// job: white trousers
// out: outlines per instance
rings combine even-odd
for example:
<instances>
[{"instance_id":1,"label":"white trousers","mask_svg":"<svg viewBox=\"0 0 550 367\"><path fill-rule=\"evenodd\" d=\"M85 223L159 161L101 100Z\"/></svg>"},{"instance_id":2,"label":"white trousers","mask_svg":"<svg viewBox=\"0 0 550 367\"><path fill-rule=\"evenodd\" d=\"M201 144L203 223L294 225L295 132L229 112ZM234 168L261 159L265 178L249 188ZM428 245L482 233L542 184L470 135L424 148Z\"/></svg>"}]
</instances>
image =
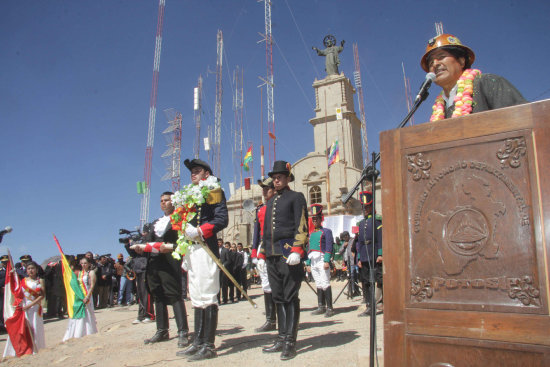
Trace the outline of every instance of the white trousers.
<instances>
[{"instance_id":1,"label":"white trousers","mask_svg":"<svg viewBox=\"0 0 550 367\"><path fill-rule=\"evenodd\" d=\"M220 288L219 269L217 265L214 261L202 247L201 245L196 244L189 246L187 253L183 258L185 264L181 264L188 269L189 292L193 308L203 308L218 303L217 298Z\"/></svg>"},{"instance_id":2,"label":"white trousers","mask_svg":"<svg viewBox=\"0 0 550 367\"><path fill-rule=\"evenodd\" d=\"M267 263L263 271L260 271L258 270L260 276L262 288L264 293L271 293L272 291L269 283L267 269Z\"/></svg>"},{"instance_id":3,"label":"white trousers","mask_svg":"<svg viewBox=\"0 0 550 367\"><path fill-rule=\"evenodd\" d=\"M311 272L316 284L316 288L326 290L330 285L330 269L324 269L324 256L320 256L316 257L310 258Z\"/></svg>"}]
</instances>

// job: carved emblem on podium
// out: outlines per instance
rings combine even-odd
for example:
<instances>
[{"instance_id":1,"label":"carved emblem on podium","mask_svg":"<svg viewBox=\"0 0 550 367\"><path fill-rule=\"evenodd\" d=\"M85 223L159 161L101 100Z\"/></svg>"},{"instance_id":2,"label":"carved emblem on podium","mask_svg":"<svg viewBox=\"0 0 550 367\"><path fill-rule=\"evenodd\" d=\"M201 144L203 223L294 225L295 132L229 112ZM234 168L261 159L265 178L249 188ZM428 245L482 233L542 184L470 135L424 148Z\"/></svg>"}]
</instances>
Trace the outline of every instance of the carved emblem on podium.
<instances>
[{"instance_id":1,"label":"carved emblem on podium","mask_svg":"<svg viewBox=\"0 0 550 367\"><path fill-rule=\"evenodd\" d=\"M430 176L431 163L429 160L425 160L422 153L418 153L416 154L407 156L408 167L408 171L412 173L413 181L418 181L421 179L428 179Z\"/></svg>"},{"instance_id":2,"label":"carved emblem on podium","mask_svg":"<svg viewBox=\"0 0 550 367\"><path fill-rule=\"evenodd\" d=\"M498 150L496 154L497 157L500 161L502 169L508 164L512 168L518 168L521 164L521 159L526 153L526 143L524 137L517 138L506 139L504 142L504 147Z\"/></svg>"},{"instance_id":3,"label":"carved emblem on podium","mask_svg":"<svg viewBox=\"0 0 550 367\"><path fill-rule=\"evenodd\" d=\"M533 279L529 276L525 276L520 279L516 279L511 286L509 293L510 298L519 300L526 306L537 303L538 298L539 300L540 292L537 288L533 287Z\"/></svg>"},{"instance_id":4,"label":"carved emblem on podium","mask_svg":"<svg viewBox=\"0 0 550 367\"><path fill-rule=\"evenodd\" d=\"M428 215L428 231L434 242L444 244L437 247L443 266L443 270L449 275L460 274L469 263L476 260L480 256L489 259L496 259L499 247L494 238L494 234L499 218L506 213L504 205L491 197L491 188L487 182L479 177L474 176L465 179L457 185L458 193L448 189L442 196L450 196L442 199L446 202L452 201L451 195L457 199L457 205L453 209L443 212L432 210Z\"/></svg>"}]
</instances>

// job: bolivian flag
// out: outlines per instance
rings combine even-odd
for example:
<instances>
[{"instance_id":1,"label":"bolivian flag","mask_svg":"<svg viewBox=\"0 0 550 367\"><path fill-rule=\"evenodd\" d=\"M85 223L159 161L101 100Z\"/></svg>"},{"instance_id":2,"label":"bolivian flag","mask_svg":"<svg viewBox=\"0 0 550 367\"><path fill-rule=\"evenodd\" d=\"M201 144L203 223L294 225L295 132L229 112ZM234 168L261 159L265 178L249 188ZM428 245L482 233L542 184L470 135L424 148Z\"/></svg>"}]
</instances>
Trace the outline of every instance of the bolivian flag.
<instances>
[{"instance_id":1,"label":"bolivian flag","mask_svg":"<svg viewBox=\"0 0 550 367\"><path fill-rule=\"evenodd\" d=\"M85 318L85 305L83 301L84 297L85 297L84 292L75 274L71 269L59 243L59 242L54 234L54 239L61 254L63 276L63 280L66 292L68 312L69 317L73 319Z\"/></svg>"},{"instance_id":2,"label":"bolivian flag","mask_svg":"<svg viewBox=\"0 0 550 367\"><path fill-rule=\"evenodd\" d=\"M252 160L252 144L247 151L245 155L243 160L243 164L245 171L249 171L250 168L249 165Z\"/></svg>"}]
</instances>

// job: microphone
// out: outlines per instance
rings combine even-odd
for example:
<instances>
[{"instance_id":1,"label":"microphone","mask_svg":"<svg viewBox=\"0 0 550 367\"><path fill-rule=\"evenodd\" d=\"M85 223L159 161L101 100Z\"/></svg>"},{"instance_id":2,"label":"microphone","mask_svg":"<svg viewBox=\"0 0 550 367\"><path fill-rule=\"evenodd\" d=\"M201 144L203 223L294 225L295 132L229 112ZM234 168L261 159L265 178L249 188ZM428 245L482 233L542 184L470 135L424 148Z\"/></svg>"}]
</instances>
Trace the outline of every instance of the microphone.
<instances>
[{"instance_id":1,"label":"microphone","mask_svg":"<svg viewBox=\"0 0 550 367\"><path fill-rule=\"evenodd\" d=\"M12 232L12 227L10 226L6 226L4 230L0 231L0 235L4 235L4 234Z\"/></svg>"},{"instance_id":2,"label":"microphone","mask_svg":"<svg viewBox=\"0 0 550 367\"><path fill-rule=\"evenodd\" d=\"M414 103L416 103L420 101L424 101L427 97L429 93L428 94L428 90L435 79L436 77L435 73L431 72L426 74L425 80L421 86L419 91L415 99Z\"/></svg>"},{"instance_id":3,"label":"microphone","mask_svg":"<svg viewBox=\"0 0 550 367\"><path fill-rule=\"evenodd\" d=\"M12 227L8 226L6 226L4 230L0 231L0 243L2 242L3 236L7 233L11 232L12 231Z\"/></svg>"}]
</instances>

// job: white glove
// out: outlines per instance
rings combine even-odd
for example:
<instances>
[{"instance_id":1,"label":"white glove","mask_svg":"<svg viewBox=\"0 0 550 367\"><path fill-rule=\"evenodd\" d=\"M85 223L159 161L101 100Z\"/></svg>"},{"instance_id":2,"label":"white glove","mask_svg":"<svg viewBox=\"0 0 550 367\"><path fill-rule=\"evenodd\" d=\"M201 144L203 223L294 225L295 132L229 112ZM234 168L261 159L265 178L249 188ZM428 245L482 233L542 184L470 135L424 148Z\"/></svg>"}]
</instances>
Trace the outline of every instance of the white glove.
<instances>
[{"instance_id":1,"label":"white glove","mask_svg":"<svg viewBox=\"0 0 550 367\"><path fill-rule=\"evenodd\" d=\"M186 273L189 269L188 259L187 256L184 256L182 262L181 266L184 271L185 269Z\"/></svg>"},{"instance_id":2,"label":"white glove","mask_svg":"<svg viewBox=\"0 0 550 367\"><path fill-rule=\"evenodd\" d=\"M296 265L300 263L300 256L298 253L294 252L292 252L287 259L286 263L290 266Z\"/></svg>"},{"instance_id":3,"label":"white glove","mask_svg":"<svg viewBox=\"0 0 550 367\"><path fill-rule=\"evenodd\" d=\"M264 259L258 259L257 262L257 269L262 273L264 273L266 270L266 264Z\"/></svg>"},{"instance_id":4,"label":"white glove","mask_svg":"<svg viewBox=\"0 0 550 367\"><path fill-rule=\"evenodd\" d=\"M253 264L256 265L258 264L258 259L257 258L253 258L252 261Z\"/></svg>"},{"instance_id":5,"label":"white glove","mask_svg":"<svg viewBox=\"0 0 550 367\"><path fill-rule=\"evenodd\" d=\"M189 224L188 223L185 229L185 236L191 240L197 240L201 239L201 234L200 229L197 228Z\"/></svg>"}]
</instances>

